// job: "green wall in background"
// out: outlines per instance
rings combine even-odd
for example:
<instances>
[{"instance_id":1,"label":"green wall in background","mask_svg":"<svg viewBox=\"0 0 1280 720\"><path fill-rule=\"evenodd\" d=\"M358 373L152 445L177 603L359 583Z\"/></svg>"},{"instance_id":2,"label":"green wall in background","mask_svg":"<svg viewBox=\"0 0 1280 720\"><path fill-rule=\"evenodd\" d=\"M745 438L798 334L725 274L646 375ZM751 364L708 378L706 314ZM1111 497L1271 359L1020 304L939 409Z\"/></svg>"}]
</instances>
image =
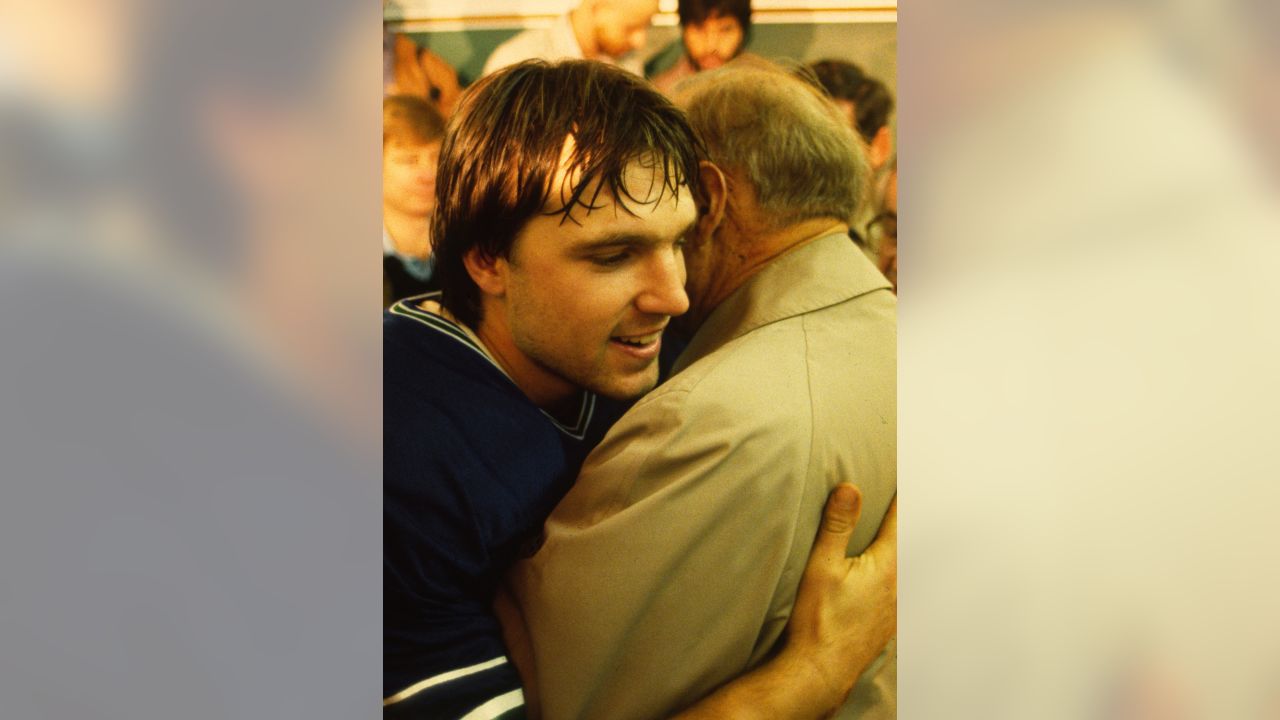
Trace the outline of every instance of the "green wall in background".
<instances>
[{"instance_id":1,"label":"green wall in background","mask_svg":"<svg viewBox=\"0 0 1280 720\"><path fill-rule=\"evenodd\" d=\"M806 62L827 58L842 59L857 63L870 74L882 80L896 96L896 23L808 24L756 24L748 50L767 57L789 58ZM519 31L514 29L417 33L409 34L418 44L435 52L456 68L463 84L469 84L479 76L485 60L495 47ZM672 43L678 43L678 27L654 27L649 34L650 57L660 56L660 67L674 61L679 51Z\"/></svg>"},{"instance_id":2,"label":"green wall in background","mask_svg":"<svg viewBox=\"0 0 1280 720\"><path fill-rule=\"evenodd\" d=\"M458 71L460 80L465 87L479 77L485 61L494 48L519 31L510 29L500 30L476 30L421 33L408 33L419 46L424 47L439 55Z\"/></svg>"}]
</instances>

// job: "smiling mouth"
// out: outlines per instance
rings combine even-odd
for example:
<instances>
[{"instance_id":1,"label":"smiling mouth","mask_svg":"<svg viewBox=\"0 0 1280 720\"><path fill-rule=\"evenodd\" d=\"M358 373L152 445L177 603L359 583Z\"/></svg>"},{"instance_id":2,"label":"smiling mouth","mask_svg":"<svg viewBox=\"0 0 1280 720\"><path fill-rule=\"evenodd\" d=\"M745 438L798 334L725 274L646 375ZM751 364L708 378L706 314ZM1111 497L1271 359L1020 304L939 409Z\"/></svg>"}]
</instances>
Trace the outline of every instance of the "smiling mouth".
<instances>
[{"instance_id":1,"label":"smiling mouth","mask_svg":"<svg viewBox=\"0 0 1280 720\"><path fill-rule=\"evenodd\" d=\"M661 331L641 335L623 336L613 336L611 340L627 346L638 348L645 348L651 345L661 337Z\"/></svg>"},{"instance_id":2,"label":"smiling mouth","mask_svg":"<svg viewBox=\"0 0 1280 720\"><path fill-rule=\"evenodd\" d=\"M615 336L610 338L611 346L626 355L649 364L657 358L661 345L661 330L649 333L637 335Z\"/></svg>"}]
</instances>

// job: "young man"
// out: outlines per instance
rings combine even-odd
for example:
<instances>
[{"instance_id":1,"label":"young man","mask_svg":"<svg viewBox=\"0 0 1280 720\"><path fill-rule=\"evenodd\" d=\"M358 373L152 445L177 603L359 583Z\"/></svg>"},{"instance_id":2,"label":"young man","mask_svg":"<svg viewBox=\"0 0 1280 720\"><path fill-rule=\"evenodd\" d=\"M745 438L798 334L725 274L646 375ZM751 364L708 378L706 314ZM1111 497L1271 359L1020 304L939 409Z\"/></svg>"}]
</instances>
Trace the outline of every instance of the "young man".
<instances>
[{"instance_id":1,"label":"young man","mask_svg":"<svg viewBox=\"0 0 1280 720\"><path fill-rule=\"evenodd\" d=\"M679 0L678 7L683 53L676 63L653 78L654 84L665 93L669 93L679 81L701 71L715 69L739 55L749 39L751 27L751 0Z\"/></svg>"},{"instance_id":2,"label":"young man","mask_svg":"<svg viewBox=\"0 0 1280 720\"><path fill-rule=\"evenodd\" d=\"M547 28L533 28L517 34L497 47L486 61L482 74L487 75L509 65L528 59L558 60L563 59L593 59L617 65L637 75L643 74L643 59L638 52L646 45L649 25L658 9L658 0L584 0Z\"/></svg>"},{"instance_id":3,"label":"young man","mask_svg":"<svg viewBox=\"0 0 1280 720\"><path fill-rule=\"evenodd\" d=\"M585 461L577 481L547 520L545 542L536 554L515 564L512 586L529 631L542 707L547 718L662 718L772 656L787 621L825 497L842 478L858 482L869 522L856 529L849 551L865 548L896 493L896 302L889 284L845 235L868 173L857 138L822 92L774 65L735 63L685 80L674 98L709 151L699 170L702 211L684 249L690 310L675 322L694 332L668 380L633 406ZM895 713L895 655L891 651L856 687L843 717L892 717ZM640 271L647 266L638 254L612 272Z\"/></svg>"},{"instance_id":4,"label":"young man","mask_svg":"<svg viewBox=\"0 0 1280 720\"><path fill-rule=\"evenodd\" d=\"M416 96L400 95L384 97L383 134L383 195L384 307L400 299L435 289L430 232L430 217L435 205L436 164L445 129L445 121L439 111L427 100Z\"/></svg>"},{"instance_id":5,"label":"young man","mask_svg":"<svg viewBox=\"0 0 1280 720\"><path fill-rule=\"evenodd\" d=\"M398 303L384 321L384 708L387 716L492 717L521 710L525 699L491 606L508 563L536 551L544 519L575 478L579 464L617 413L607 398L634 399L654 387L662 332L672 317L688 309L681 249L697 218L691 186L698 174L699 144L681 112L639 78L600 63L572 61L556 65L528 62L481 80L464 98L443 145L434 232L442 295ZM844 689L819 670L824 660L796 663L797 642L773 663L784 671L741 678L698 706L742 708L742 696L759 713L780 703L790 712L816 716L836 706ZM835 667L864 666L887 637L892 603L876 602L879 622L854 632L860 652L840 656Z\"/></svg>"}]
</instances>

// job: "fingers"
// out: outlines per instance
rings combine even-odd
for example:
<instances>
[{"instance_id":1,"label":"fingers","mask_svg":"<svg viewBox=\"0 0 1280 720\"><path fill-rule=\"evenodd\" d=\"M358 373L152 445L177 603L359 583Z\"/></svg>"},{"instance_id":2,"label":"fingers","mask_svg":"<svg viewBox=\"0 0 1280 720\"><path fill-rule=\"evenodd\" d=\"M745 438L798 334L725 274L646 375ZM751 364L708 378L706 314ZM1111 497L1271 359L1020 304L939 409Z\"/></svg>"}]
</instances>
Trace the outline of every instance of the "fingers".
<instances>
[{"instance_id":1,"label":"fingers","mask_svg":"<svg viewBox=\"0 0 1280 720\"><path fill-rule=\"evenodd\" d=\"M882 521L876 537L872 544L868 547L865 553L877 556L886 561L896 561L896 543L897 515L896 511L897 499L895 495Z\"/></svg>"},{"instance_id":2,"label":"fingers","mask_svg":"<svg viewBox=\"0 0 1280 720\"><path fill-rule=\"evenodd\" d=\"M896 493L881 523L881 526L876 537L877 542L883 540L891 545L896 539L896 534L897 524L896 511L897 497Z\"/></svg>"},{"instance_id":3,"label":"fingers","mask_svg":"<svg viewBox=\"0 0 1280 720\"><path fill-rule=\"evenodd\" d=\"M817 539L813 548L813 554L817 555L843 558L851 535L861 513L862 497L860 490L852 484L840 483L832 492L827 502Z\"/></svg>"},{"instance_id":4,"label":"fingers","mask_svg":"<svg viewBox=\"0 0 1280 720\"><path fill-rule=\"evenodd\" d=\"M889 585L895 588L894 596L896 599L896 575L897 545L896 541L897 519L896 509L897 499L896 494L882 522L876 538L863 554L883 572Z\"/></svg>"}]
</instances>

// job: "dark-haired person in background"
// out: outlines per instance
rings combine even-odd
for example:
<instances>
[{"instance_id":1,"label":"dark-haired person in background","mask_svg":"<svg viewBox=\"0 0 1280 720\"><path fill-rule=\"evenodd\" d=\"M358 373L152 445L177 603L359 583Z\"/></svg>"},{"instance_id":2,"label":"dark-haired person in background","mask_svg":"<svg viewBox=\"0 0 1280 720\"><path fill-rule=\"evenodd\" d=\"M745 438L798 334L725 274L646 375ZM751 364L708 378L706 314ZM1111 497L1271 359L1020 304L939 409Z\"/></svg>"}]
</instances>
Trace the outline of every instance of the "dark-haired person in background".
<instances>
[{"instance_id":1,"label":"dark-haired person in background","mask_svg":"<svg viewBox=\"0 0 1280 720\"><path fill-rule=\"evenodd\" d=\"M867 159L873 175L871 190L856 217L851 219L850 236L873 260L881 270L887 273L889 260L885 255L890 250L880 241L887 238L886 227L870 228L884 202L884 192L889 180L888 163L894 155L893 134L888 121L894 109L894 100L884 83L868 75L856 64L841 60L826 59L813 63L808 66L863 141ZM894 287L896 292L896 209L894 223ZM892 176L896 184L896 162Z\"/></svg>"},{"instance_id":2,"label":"dark-haired person in background","mask_svg":"<svg viewBox=\"0 0 1280 720\"><path fill-rule=\"evenodd\" d=\"M873 172L878 172L893 154L893 141L889 120L894 108L894 100L884 83L868 75L856 64L846 61L829 59L811 63L810 68L844 114L850 124L859 134L867 146L867 158Z\"/></svg>"},{"instance_id":3,"label":"dark-haired person in background","mask_svg":"<svg viewBox=\"0 0 1280 720\"><path fill-rule=\"evenodd\" d=\"M752 8L750 0L679 0L678 7L683 52L676 63L651 79L658 88L668 94L679 81L701 71L717 68L740 54L750 38Z\"/></svg>"},{"instance_id":4,"label":"dark-haired person in background","mask_svg":"<svg viewBox=\"0 0 1280 720\"><path fill-rule=\"evenodd\" d=\"M384 714L389 717L505 717L522 712L527 702L492 605L509 563L536 550L544 519L575 479L580 462L615 417L607 399L631 400L652 389L658 378L657 358L665 325L688 308L682 248L698 217L693 193L699 172L700 145L683 114L647 82L596 61L568 61L554 65L532 60L484 78L465 94L442 148L433 236L442 293L397 303L384 318ZM892 635L894 560L880 561L843 581L843 552L815 553L816 581L854 590L865 604L831 628L806 615L776 660L705 698L693 711L709 717L818 717L837 706L855 678ZM845 548L853 523L847 516L836 550ZM517 651L522 623L509 624ZM892 535L877 547L892 554ZM823 560L841 572L823 573ZM814 639L824 626L835 634Z\"/></svg>"},{"instance_id":5,"label":"dark-haired person in background","mask_svg":"<svg viewBox=\"0 0 1280 720\"><path fill-rule=\"evenodd\" d=\"M896 294L897 287L897 164L895 159L889 163L878 214L867 224L867 234L865 251L869 253L879 269L893 285Z\"/></svg>"},{"instance_id":6,"label":"dark-haired person in background","mask_svg":"<svg viewBox=\"0 0 1280 720\"><path fill-rule=\"evenodd\" d=\"M445 130L445 119L433 104L421 97L404 95L383 98L383 153L382 157L383 203L383 247L384 307L400 299L438 289L433 279L434 262L432 256L430 228L431 214L435 204L436 165Z\"/></svg>"}]
</instances>

